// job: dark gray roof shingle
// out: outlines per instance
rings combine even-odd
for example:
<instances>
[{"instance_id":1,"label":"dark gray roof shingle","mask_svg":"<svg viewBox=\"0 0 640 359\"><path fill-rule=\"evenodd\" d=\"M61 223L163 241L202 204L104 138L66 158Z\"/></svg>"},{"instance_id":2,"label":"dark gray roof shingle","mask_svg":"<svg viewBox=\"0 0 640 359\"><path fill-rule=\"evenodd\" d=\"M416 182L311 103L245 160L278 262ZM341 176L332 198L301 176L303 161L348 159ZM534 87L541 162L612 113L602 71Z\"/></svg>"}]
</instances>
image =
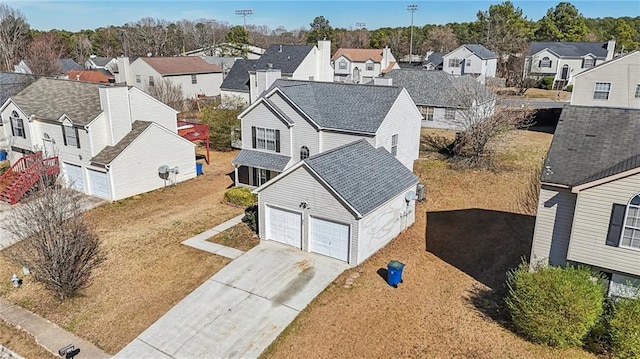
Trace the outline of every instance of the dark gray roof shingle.
<instances>
[{"instance_id":1,"label":"dark gray roof shingle","mask_svg":"<svg viewBox=\"0 0 640 359\"><path fill-rule=\"evenodd\" d=\"M40 78L18 94L11 97L21 110L28 116L34 115L41 118L51 120L57 120L65 113L75 125L86 125L102 112L100 101L98 84L67 80L63 80L46 78Z\"/></svg>"},{"instance_id":2,"label":"dark gray roof shingle","mask_svg":"<svg viewBox=\"0 0 640 359\"><path fill-rule=\"evenodd\" d=\"M563 110L549 152L545 161L542 177L543 182L573 186L583 184L629 170L640 166L640 110L596 107L569 106Z\"/></svg>"},{"instance_id":3,"label":"dark gray roof shingle","mask_svg":"<svg viewBox=\"0 0 640 359\"><path fill-rule=\"evenodd\" d=\"M89 60L94 64L99 67L103 67L107 65L108 63L114 59L115 58L109 57L91 57Z\"/></svg>"},{"instance_id":4,"label":"dark gray roof shingle","mask_svg":"<svg viewBox=\"0 0 640 359\"><path fill-rule=\"evenodd\" d=\"M480 44L466 44L462 46L464 46L469 50L475 54L482 59L486 60L487 59L493 59L497 58L496 54Z\"/></svg>"},{"instance_id":5,"label":"dark gray roof shingle","mask_svg":"<svg viewBox=\"0 0 640 359\"><path fill-rule=\"evenodd\" d=\"M72 59L70 58L62 58L57 60L60 66L61 70L62 73L66 73L66 72L74 70L78 71L80 70L84 70L84 67Z\"/></svg>"},{"instance_id":6,"label":"dark gray roof shingle","mask_svg":"<svg viewBox=\"0 0 640 359\"><path fill-rule=\"evenodd\" d=\"M279 79L275 81L271 88L278 88L305 113L322 128L360 132L374 134L402 91L402 88L394 86L381 86L340 83L288 80Z\"/></svg>"},{"instance_id":7,"label":"dark gray roof shingle","mask_svg":"<svg viewBox=\"0 0 640 359\"><path fill-rule=\"evenodd\" d=\"M9 98L16 95L36 80L35 76L27 74L14 73L8 72L0 72L0 106Z\"/></svg>"},{"instance_id":8,"label":"dark gray roof shingle","mask_svg":"<svg viewBox=\"0 0 640 359\"><path fill-rule=\"evenodd\" d=\"M426 64L431 63L436 66L444 64L443 63L443 56L446 54L440 53L432 53L426 58L425 63Z\"/></svg>"},{"instance_id":9,"label":"dark gray roof shingle","mask_svg":"<svg viewBox=\"0 0 640 359\"><path fill-rule=\"evenodd\" d=\"M316 173L338 194L363 216L369 213L378 207L419 182L418 178L406 167L382 147L377 149L370 145L366 140L362 139L334 149L315 155L304 160L307 165Z\"/></svg>"},{"instance_id":10,"label":"dark gray roof shingle","mask_svg":"<svg viewBox=\"0 0 640 359\"><path fill-rule=\"evenodd\" d=\"M258 60L251 60L237 59L234 63L229 72L221 84L220 88L224 90L230 90L242 92L249 92L250 89L249 84L249 71L253 68L253 64Z\"/></svg>"},{"instance_id":11,"label":"dark gray roof shingle","mask_svg":"<svg viewBox=\"0 0 640 359\"><path fill-rule=\"evenodd\" d=\"M114 146L107 146L91 159L91 164L104 165L108 165L121 153L153 123L148 121L143 121L137 120L132 123L132 130L128 133Z\"/></svg>"},{"instance_id":12,"label":"dark gray roof shingle","mask_svg":"<svg viewBox=\"0 0 640 359\"><path fill-rule=\"evenodd\" d=\"M470 76L454 76L443 71L433 71L413 69L394 69L383 77L393 79L392 85L406 88L416 105L439 107L460 108L468 108L472 103L474 99L478 99L483 102L496 98L494 94L480 83Z\"/></svg>"},{"instance_id":13,"label":"dark gray roof shingle","mask_svg":"<svg viewBox=\"0 0 640 359\"><path fill-rule=\"evenodd\" d=\"M600 58L605 58L607 55L607 43L599 42L532 42L530 45L528 55L532 55L547 48L561 57L581 57L590 53Z\"/></svg>"},{"instance_id":14,"label":"dark gray roof shingle","mask_svg":"<svg viewBox=\"0 0 640 359\"><path fill-rule=\"evenodd\" d=\"M232 164L237 165L241 165L266 169L275 171L282 172L290 160L290 157L278 154L251 150L246 149L242 149L232 161Z\"/></svg>"}]
</instances>

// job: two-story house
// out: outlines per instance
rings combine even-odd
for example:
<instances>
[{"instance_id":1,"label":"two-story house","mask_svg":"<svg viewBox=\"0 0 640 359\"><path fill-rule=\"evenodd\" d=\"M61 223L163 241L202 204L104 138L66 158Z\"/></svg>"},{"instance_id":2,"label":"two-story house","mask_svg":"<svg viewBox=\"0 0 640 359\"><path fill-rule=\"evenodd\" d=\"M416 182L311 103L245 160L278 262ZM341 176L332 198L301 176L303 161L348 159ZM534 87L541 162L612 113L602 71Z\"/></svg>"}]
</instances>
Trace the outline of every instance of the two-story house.
<instances>
[{"instance_id":1,"label":"two-story house","mask_svg":"<svg viewBox=\"0 0 640 359\"><path fill-rule=\"evenodd\" d=\"M335 82L345 82L365 84L373 81L373 78L378 77L388 72L393 69L399 69L400 67L388 46L382 49L363 49L341 48L332 56L332 60Z\"/></svg>"},{"instance_id":2,"label":"two-story house","mask_svg":"<svg viewBox=\"0 0 640 359\"><path fill-rule=\"evenodd\" d=\"M455 76L442 71L434 71L414 69L397 69L391 71L382 78L376 79L376 83L383 83L403 87L407 90L422 115L422 126L425 127L464 130L481 120L493 115L496 101L496 95L470 76Z\"/></svg>"},{"instance_id":3,"label":"two-story house","mask_svg":"<svg viewBox=\"0 0 640 359\"><path fill-rule=\"evenodd\" d=\"M322 81L333 82L333 70L330 63L331 42L327 40L319 40L317 46L311 45L286 45L276 44L269 46L259 59L253 60L242 60L236 61L221 85L221 94L223 103L230 101L242 101L247 104L255 102L261 94L267 87L258 84L259 79L255 72L270 69L278 69L282 77L297 80Z\"/></svg>"},{"instance_id":4,"label":"two-story house","mask_svg":"<svg viewBox=\"0 0 640 359\"><path fill-rule=\"evenodd\" d=\"M574 86L571 97L571 104L582 106L614 107L623 108L633 108L640 109L640 51L635 51L624 56L605 62L578 74L574 78Z\"/></svg>"},{"instance_id":5,"label":"two-story house","mask_svg":"<svg viewBox=\"0 0 640 359\"><path fill-rule=\"evenodd\" d=\"M242 123L242 150L233 160L237 185L257 187L259 210L260 235L262 239L272 240L357 265L381 248L414 222L418 178L412 173L413 163L418 157L420 137L420 115L406 90L399 87L288 80L277 79L257 101L239 115ZM258 71L261 83L269 84L269 73L275 73L273 78L278 78L277 70Z\"/></svg>"},{"instance_id":6,"label":"two-story house","mask_svg":"<svg viewBox=\"0 0 640 359\"><path fill-rule=\"evenodd\" d=\"M569 106L563 110L544 165L530 262L535 265L542 264L562 266L568 263L588 265L604 273L610 281L609 295L626 296L633 294L630 287L640 287L640 150L640 110L584 106Z\"/></svg>"},{"instance_id":7,"label":"two-story house","mask_svg":"<svg viewBox=\"0 0 640 359\"><path fill-rule=\"evenodd\" d=\"M117 67L116 82L120 83L125 82L130 86L134 86L145 91L163 81L168 81L181 88L185 98L194 98L199 95L206 96L215 96L220 95L220 86L223 80L223 70L218 64L211 64L199 57L193 56L183 57L140 57L129 63L129 58L120 56L117 60Z\"/></svg>"},{"instance_id":8,"label":"two-story house","mask_svg":"<svg viewBox=\"0 0 640 359\"><path fill-rule=\"evenodd\" d=\"M477 78L479 82L484 83L486 78L492 77L496 77L497 59L496 54L480 44L465 44L446 54L442 58L442 71L451 74L461 76L466 74L471 75Z\"/></svg>"},{"instance_id":9,"label":"two-story house","mask_svg":"<svg viewBox=\"0 0 640 359\"><path fill-rule=\"evenodd\" d=\"M79 191L109 200L117 200L196 177L195 145L178 135L176 111L158 101L135 87L102 85L77 81L41 78L14 96L10 97L0 108L0 114L5 134L9 140L9 159L13 166L26 155L41 152L43 157L57 157L63 174L69 184Z\"/></svg>"},{"instance_id":10,"label":"two-story house","mask_svg":"<svg viewBox=\"0 0 640 359\"><path fill-rule=\"evenodd\" d=\"M553 89L562 89L569 85L573 84L573 80L576 75L601 63L613 59L615 47L615 40L611 40L605 43L599 42L531 42L528 53L525 59L523 78L529 78L540 79L544 77L554 77Z\"/></svg>"}]
</instances>

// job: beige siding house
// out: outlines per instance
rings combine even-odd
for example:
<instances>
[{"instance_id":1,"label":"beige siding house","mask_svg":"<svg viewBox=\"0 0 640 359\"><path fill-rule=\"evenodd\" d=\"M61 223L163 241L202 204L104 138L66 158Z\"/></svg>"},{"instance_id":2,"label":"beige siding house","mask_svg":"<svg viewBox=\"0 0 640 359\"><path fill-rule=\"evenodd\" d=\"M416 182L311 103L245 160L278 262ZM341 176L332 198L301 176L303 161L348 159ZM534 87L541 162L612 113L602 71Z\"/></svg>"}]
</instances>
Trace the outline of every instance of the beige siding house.
<instances>
[{"instance_id":1,"label":"beige siding house","mask_svg":"<svg viewBox=\"0 0 640 359\"><path fill-rule=\"evenodd\" d=\"M382 49L362 49L342 48L338 49L331 59L333 65L334 81L339 82L359 83L364 84L372 82L373 79L387 73L393 69L398 69L400 68L390 48L386 47Z\"/></svg>"},{"instance_id":2,"label":"beige siding house","mask_svg":"<svg viewBox=\"0 0 640 359\"><path fill-rule=\"evenodd\" d=\"M574 77L574 86L571 98L571 105L629 108L633 108L640 109L640 51L635 51L624 56L603 63L579 74Z\"/></svg>"},{"instance_id":3,"label":"beige siding house","mask_svg":"<svg viewBox=\"0 0 640 359\"><path fill-rule=\"evenodd\" d=\"M605 274L610 281L609 294L619 296L633 295L636 287L640 288L640 123L640 110L583 106L571 106L564 109L544 167L530 263L562 266L566 264L585 264Z\"/></svg>"}]
</instances>

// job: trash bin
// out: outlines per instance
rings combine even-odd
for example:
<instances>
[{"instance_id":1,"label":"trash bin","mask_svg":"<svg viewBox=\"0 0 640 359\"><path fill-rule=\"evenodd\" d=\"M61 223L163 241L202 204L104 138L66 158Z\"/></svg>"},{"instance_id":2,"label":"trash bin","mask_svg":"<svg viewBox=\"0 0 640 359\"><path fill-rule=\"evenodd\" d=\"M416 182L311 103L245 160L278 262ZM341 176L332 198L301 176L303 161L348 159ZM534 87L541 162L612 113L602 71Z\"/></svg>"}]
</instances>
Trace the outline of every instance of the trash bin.
<instances>
[{"instance_id":1,"label":"trash bin","mask_svg":"<svg viewBox=\"0 0 640 359\"><path fill-rule=\"evenodd\" d=\"M389 285L397 288L397 284L402 283L402 279L403 269L405 264L395 260L393 260L388 263L387 268L387 281Z\"/></svg>"},{"instance_id":2,"label":"trash bin","mask_svg":"<svg viewBox=\"0 0 640 359\"><path fill-rule=\"evenodd\" d=\"M7 158L7 151L3 149L1 150L0 151L0 161L5 161Z\"/></svg>"},{"instance_id":3,"label":"trash bin","mask_svg":"<svg viewBox=\"0 0 640 359\"><path fill-rule=\"evenodd\" d=\"M198 162L196 162L196 173L198 176L203 174L203 164Z\"/></svg>"}]
</instances>

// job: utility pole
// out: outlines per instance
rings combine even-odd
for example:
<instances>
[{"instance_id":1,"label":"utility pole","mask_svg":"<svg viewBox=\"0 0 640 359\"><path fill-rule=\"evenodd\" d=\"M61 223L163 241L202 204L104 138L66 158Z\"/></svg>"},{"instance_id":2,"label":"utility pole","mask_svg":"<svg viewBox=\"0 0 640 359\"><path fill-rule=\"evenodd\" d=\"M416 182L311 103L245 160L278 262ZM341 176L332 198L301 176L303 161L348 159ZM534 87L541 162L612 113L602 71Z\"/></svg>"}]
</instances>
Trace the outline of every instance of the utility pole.
<instances>
[{"instance_id":1,"label":"utility pole","mask_svg":"<svg viewBox=\"0 0 640 359\"><path fill-rule=\"evenodd\" d=\"M411 14L411 20L410 39L410 48L409 61L411 64L412 60L412 56L413 36L413 24L414 12L418 10L418 5L412 4L414 5L407 5L407 10L412 13Z\"/></svg>"},{"instance_id":2,"label":"utility pole","mask_svg":"<svg viewBox=\"0 0 640 359\"><path fill-rule=\"evenodd\" d=\"M359 28L359 38L360 46L363 47L362 31L365 26L366 28L366 23L362 22L357 22L355 26Z\"/></svg>"},{"instance_id":3,"label":"utility pole","mask_svg":"<svg viewBox=\"0 0 640 359\"><path fill-rule=\"evenodd\" d=\"M253 9L237 9L236 11L235 9L235 14L243 17L243 26L246 32L246 17L252 15L253 13Z\"/></svg>"}]
</instances>

